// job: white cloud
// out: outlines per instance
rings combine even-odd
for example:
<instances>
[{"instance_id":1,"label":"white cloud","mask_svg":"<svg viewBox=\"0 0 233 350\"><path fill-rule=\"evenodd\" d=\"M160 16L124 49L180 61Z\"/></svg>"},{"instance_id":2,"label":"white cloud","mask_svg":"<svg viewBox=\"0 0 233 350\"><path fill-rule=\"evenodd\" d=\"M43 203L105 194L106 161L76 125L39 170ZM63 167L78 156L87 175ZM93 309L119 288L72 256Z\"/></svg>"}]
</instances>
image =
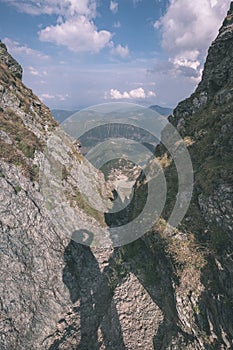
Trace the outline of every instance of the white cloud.
<instances>
[{"instance_id":1,"label":"white cloud","mask_svg":"<svg viewBox=\"0 0 233 350\"><path fill-rule=\"evenodd\" d=\"M129 51L128 46L125 46L125 47L119 44L119 46L118 44L115 48L114 47L111 51L112 54L120 56L121 58L125 58L129 56Z\"/></svg>"},{"instance_id":2,"label":"white cloud","mask_svg":"<svg viewBox=\"0 0 233 350\"><path fill-rule=\"evenodd\" d=\"M174 71L175 71L179 74L188 76L193 77L196 79L201 77L202 70L201 61L197 59L200 57L201 52L197 50L192 50L194 51L185 51L180 54L176 55L175 57L170 59L170 61L173 65Z\"/></svg>"},{"instance_id":3,"label":"white cloud","mask_svg":"<svg viewBox=\"0 0 233 350\"><path fill-rule=\"evenodd\" d=\"M211 6L213 7L217 5L218 4L218 0L210 0Z\"/></svg>"},{"instance_id":4,"label":"white cloud","mask_svg":"<svg viewBox=\"0 0 233 350\"><path fill-rule=\"evenodd\" d=\"M33 67L29 67L28 69L30 74L36 76L40 76L41 75L38 70L37 70Z\"/></svg>"},{"instance_id":5,"label":"white cloud","mask_svg":"<svg viewBox=\"0 0 233 350\"><path fill-rule=\"evenodd\" d=\"M21 45L20 43L9 38L4 38L2 41L5 43L11 54L21 56L30 56L31 58L35 58L41 60L45 60L49 59L49 56L42 53L42 52L30 48L25 45Z\"/></svg>"},{"instance_id":6,"label":"white cloud","mask_svg":"<svg viewBox=\"0 0 233 350\"><path fill-rule=\"evenodd\" d=\"M40 76L38 77L47 76L47 74L48 74L46 70L40 71L34 67L30 66L28 68L29 73L34 76Z\"/></svg>"},{"instance_id":7,"label":"white cloud","mask_svg":"<svg viewBox=\"0 0 233 350\"><path fill-rule=\"evenodd\" d=\"M93 21L96 16L96 8L97 0L66 0L62 1L58 0L27 0L23 1L17 0L11 0L10 3L20 11L28 14L35 15L47 14L48 15L56 15L58 16L55 24L42 29L38 32L40 40L66 46L72 51L79 52L98 52L109 44L112 35L113 34L106 30L98 30ZM113 11L117 11L117 3L113 2L111 4ZM0 0L1 1L9 3L9 0Z\"/></svg>"},{"instance_id":8,"label":"white cloud","mask_svg":"<svg viewBox=\"0 0 233 350\"><path fill-rule=\"evenodd\" d=\"M106 98L109 98L114 100L127 99L145 99L147 98L156 96L156 94L152 91L151 91L146 92L141 86L140 88L134 89L127 92L128 91L124 91L122 94L119 90L115 89L111 89L109 94L106 94Z\"/></svg>"},{"instance_id":9,"label":"white cloud","mask_svg":"<svg viewBox=\"0 0 233 350\"><path fill-rule=\"evenodd\" d=\"M103 30L99 31L91 20L84 16L80 16L69 19L60 24L53 26L49 26L39 32L39 37L41 41L53 42L58 45L63 45L68 47L71 51L80 52L98 52L109 44L111 39L112 35L109 31Z\"/></svg>"},{"instance_id":10,"label":"white cloud","mask_svg":"<svg viewBox=\"0 0 233 350\"><path fill-rule=\"evenodd\" d=\"M121 25L120 21L116 21L118 22L114 22L113 27L116 28L120 28L121 26Z\"/></svg>"},{"instance_id":11,"label":"white cloud","mask_svg":"<svg viewBox=\"0 0 233 350\"><path fill-rule=\"evenodd\" d=\"M68 94L63 95L59 94L57 96L60 101L66 101L69 96Z\"/></svg>"},{"instance_id":12,"label":"white cloud","mask_svg":"<svg viewBox=\"0 0 233 350\"><path fill-rule=\"evenodd\" d=\"M43 14L50 15L56 14L55 15L73 16L76 15L85 15L91 17L95 17L96 5L96 0L62 0L64 1L58 0L40 0L42 1L34 0L10 0L12 1L6 0L0 0L1 1L16 7L18 11L32 15L39 15Z\"/></svg>"},{"instance_id":13,"label":"white cloud","mask_svg":"<svg viewBox=\"0 0 233 350\"><path fill-rule=\"evenodd\" d=\"M130 97L129 93L125 91L126 92L121 93L119 90L115 89L111 89L110 92L110 98L113 99L129 99Z\"/></svg>"},{"instance_id":14,"label":"white cloud","mask_svg":"<svg viewBox=\"0 0 233 350\"><path fill-rule=\"evenodd\" d=\"M55 96L47 93L44 93L39 96L39 97L42 101L46 100L50 100L55 98Z\"/></svg>"},{"instance_id":15,"label":"white cloud","mask_svg":"<svg viewBox=\"0 0 233 350\"><path fill-rule=\"evenodd\" d=\"M111 0L110 3L110 9L114 14L118 12L118 3L114 1Z\"/></svg>"},{"instance_id":16,"label":"white cloud","mask_svg":"<svg viewBox=\"0 0 233 350\"><path fill-rule=\"evenodd\" d=\"M202 73L202 66L201 66L199 61L194 62L181 58L177 58L178 57L171 59L171 58L167 61L161 61L156 64L153 69L148 70L148 73L156 74L160 73L160 76L166 76L171 79L181 79L182 77L187 78L196 83L200 81Z\"/></svg>"},{"instance_id":17,"label":"white cloud","mask_svg":"<svg viewBox=\"0 0 233 350\"><path fill-rule=\"evenodd\" d=\"M231 1L221 0L216 1L216 5L212 6L210 0L197 0L194 2L188 2L185 0L171 0L170 5L164 17L160 20L163 31L163 38L162 45L169 53L179 53L182 51L192 51L197 49L202 50L206 50L211 42L217 34L219 28L225 15Z\"/></svg>"},{"instance_id":18,"label":"white cloud","mask_svg":"<svg viewBox=\"0 0 233 350\"><path fill-rule=\"evenodd\" d=\"M69 10L69 13L71 16L76 15L85 15L89 17L93 17L95 16L96 8L96 1L94 0L68 0L70 1L65 1ZM58 2L61 3L61 1Z\"/></svg>"},{"instance_id":19,"label":"white cloud","mask_svg":"<svg viewBox=\"0 0 233 350\"><path fill-rule=\"evenodd\" d=\"M55 94L53 95L49 93L43 93L39 95L39 98L43 101L56 100L63 101L61 102L66 101L69 96L68 94Z\"/></svg>"},{"instance_id":20,"label":"white cloud","mask_svg":"<svg viewBox=\"0 0 233 350\"><path fill-rule=\"evenodd\" d=\"M162 20L156 20L158 21L154 22L153 26L155 29L159 29L162 25Z\"/></svg>"},{"instance_id":21,"label":"white cloud","mask_svg":"<svg viewBox=\"0 0 233 350\"><path fill-rule=\"evenodd\" d=\"M147 94L148 97L155 97L156 96L155 92L151 91L150 90Z\"/></svg>"},{"instance_id":22,"label":"white cloud","mask_svg":"<svg viewBox=\"0 0 233 350\"><path fill-rule=\"evenodd\" d=\"M173 70L176 70L178 74L191 75L196 79L201 77L201 72L204 59L211 41L216 37L218 30L229 7L230 0L195 0L195 2L191 2L186 0L170 0L170 4L165 15L158 21L154 22L154 28L157 29L161 28L162 32L162 47L166 50L170 57L170 61L173 65Z\"/></svg>"}]
</instances>

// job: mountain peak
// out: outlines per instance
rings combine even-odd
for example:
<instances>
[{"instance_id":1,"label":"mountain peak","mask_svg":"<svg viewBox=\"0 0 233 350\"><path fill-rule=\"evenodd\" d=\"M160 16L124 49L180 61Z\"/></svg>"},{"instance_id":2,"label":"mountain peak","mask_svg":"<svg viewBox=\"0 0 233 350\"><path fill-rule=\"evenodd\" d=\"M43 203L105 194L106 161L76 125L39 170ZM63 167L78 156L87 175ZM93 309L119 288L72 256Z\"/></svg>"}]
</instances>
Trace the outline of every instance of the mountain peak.
<instances>
[{"instance_id":1,"label":"mountain peak","mask_svg":"<svg viewBox=\"0 0 233 350\"><path fill-rule=\"evenodd\" d=\"M204 69L202 81L200 83L196 91L198 92L205 91L209 96L209 100L213 98L215 94L225 87L233 82L233 59L232 61L233 53L232 47L233 41L233 2L231 2L230 8L225 19L217 37L213 42L209 49L207 58Z\"/></svg>"},{"instance_id":2,"label":"mountain peak","mask_svg":"<svg viewBox=\"0 0 233 350\"><path fill-rule=\"evenodd\" d=\"M233 82L233 2L231 2L230 8L216 38L212 43L209 49L203 72L202 78L194 93L187 99L179 103L174 111L174 115L170 119L174 124L179 126L184 123L184 119L186 119L213 102L217 105L223 104L233 96L233 88L232 90Z\"/></svg>"},{"instance_id":3,"label":"mountain peak","mask_svg":"<svg viewBox=\"0 0 233 350\"><path fill-rule=\"evenodd\" d=\"M2 64L6 65L13 75L15 77L21 80L22 78L23 69L22 68L20 64L8 53L7 48L5 44L0 41L0 64Z\"/></svg>"}]
</instances>

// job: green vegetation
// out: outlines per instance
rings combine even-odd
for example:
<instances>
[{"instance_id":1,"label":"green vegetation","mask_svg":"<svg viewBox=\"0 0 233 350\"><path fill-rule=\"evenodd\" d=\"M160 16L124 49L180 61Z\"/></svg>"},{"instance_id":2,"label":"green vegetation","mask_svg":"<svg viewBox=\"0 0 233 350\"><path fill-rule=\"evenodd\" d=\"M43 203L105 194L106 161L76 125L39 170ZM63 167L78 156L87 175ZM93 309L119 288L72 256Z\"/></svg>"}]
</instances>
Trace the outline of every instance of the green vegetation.
<instances>
[{"instance_id":1,"label":"green vegetation","mask_svg":"<svg viewBox=\"0 0 233 350\"><path fill-rule=\"evenodd\" d=\"M196 184L202 188L202 193L206 196L210 195L217 186L222 181L226 181L226 183L229 178L233 178L233 170L232 161L231 159L221 158L212 157L212 158L207 159L203 165L199 170L196 175Z\"/></svg>"},{"instance_id":2,"label":"green vegetation","mask_svg":"<svg viewBox=\"0 0 233 350\"><path fill-rule=\"evenodd\" d=\"M35 150L42 151L44 146L42 142L38 139L34 133L27 129L27 128L23 123L21 118L12 110L9 109L4 112L0 112L0 128L8 135L12 142L12 144L7 143L0 139L0 157L9 163L13 164L22 168L24 175L28 177L33 181L39 181L39 168L35 165L30 166L31 161L34 157Z\"/></svg>"},{"instance_id":3,"label":"green vegetation","mask_svg":"<svg viewBox=\"0 0 233 350\"><path fill-rule=\"evenodd\" d=\"M78 206L81 209L88 215L94 218L99 222L102 227L106 227L105 218L104 220L104 215L96 209L91 206L88 202L88 201L84 196L78 189L79 188L73 188L73 189L72 193L68 192L68 191L65 193L67 198L70 203L71 206L74 207Z\"/></svg>"},{"instance_id":4,"label":"green vegetation","mask_svg":"<svg viewBox=\"0 0 233 350\"><path fill-rule=\"evenodd\" d=\"M157 271L156 267L155 256L152 255L151 252L145 244L145 243L141 238L135 241L120 248L122 256L122 260L130 262L136 265L138 272L141 277L147 285L154 285L160 282L160 277Z\"/></svg>"},{"instance_id":5,"label":"green vegetation","mask_svg":"<svg viewBox=\"0 0 233 350\"><path fill-rule=\"evenodd\" d=\"M211 225L210 241L210 245L214 252L218 254L220 254L227 250L228 250L232 243L229 236L227 234L223 229L215 227L214 225Z\"/></svg>"},{"instance_id":6,"label":"green vegetation","mask_svg":"<svg viewBox=\"0 0 233 350\"><path fill-rule=\"evenodd\" d=\"M233 98L227 103L217 107L214 102L213 102L201 111L189 117L186 122L186 132L195 142L189 149L196 175L197 185L200 185L204 194L209 195L213 190L221 181L228 182L232 178L233 170L231 143L232 132L231 131L233 127L232 122L232 118Z\"/></svg>"},{"instance_id":7,"label":"green vegetation","mask_svg":"<svg viewBox=\"0 0 233 350\"><path fill-rule=\"evenodd\" d=\"M128 272L125 266L124 258L123 257L121 253L121 249L117 249L117 254L115 255L110 268L110 271L108 271L108 284L110 289L111 289L113 295L118 283L124 278L127 276Z\"/></svg>"},{"instance_id":8,"label":"green vegetation","mask_svg":"<svg viewBox=\"0 0 233 350\"><path fill-rule=\"evenodd\" d=\"M29 169L30 180L33 181L38 182L39 180L39 167L36 165L32 165Z\"/></svg>"},{"instance_id":9,"label":"green vegetation","mask_svg":"<svg viewBox=\"0 0 233 350\"><path fill-rule=\"evenodd\" d=\"M17 185L13 187L15 188L14 189L17 194L22 190L21 186Z\"/></svg>"},{"instance_id":10,"label":"green vegetation","mask_svg":"<svg viewBox=\"0 0 233 350\"><path fill-rule=\"evenodd\" d=\"M27 129L22 120L13 110L8 109L4 113L0 113L0 129L7 133L18 149L28 158L34 158L34 154L35 150L39 151L43 149L43 144L39 140L34 133Z\"/></svg>"},{"instance_id":11,"label":"green vegetation","mask_svg":"<svg viewBox=\"0 0 233 350\"><path fill-rule=\"evenodd\" d=\"M233 23L233 15L231 14L229 14L225 19L223 25L226 26L227 26Z\"/></svg>"},{"instance_id":12,"label":"green vegetation","mask_svg":"<svg viewBox=\"0 0 233 350\"><path fill-rule=\"evenodd\" d=\"M0 141L0 158L3 159L9 163L17 166L21 166L25 169L28 165L26 160L21 152L13 145L11 145L1 140Z\"/></svg>"},{"instance_id":13,"label":"green vegetation","mask_svg":"<svg viewBox=\"0 0 233 350\"><path fill-rule=\"evenodd\" d=\"M69 171L67 170L66 166L63 165L62 170L62 181L65 180L66 181L67 180L69 175Z\"/></svg>"}]
</instances>

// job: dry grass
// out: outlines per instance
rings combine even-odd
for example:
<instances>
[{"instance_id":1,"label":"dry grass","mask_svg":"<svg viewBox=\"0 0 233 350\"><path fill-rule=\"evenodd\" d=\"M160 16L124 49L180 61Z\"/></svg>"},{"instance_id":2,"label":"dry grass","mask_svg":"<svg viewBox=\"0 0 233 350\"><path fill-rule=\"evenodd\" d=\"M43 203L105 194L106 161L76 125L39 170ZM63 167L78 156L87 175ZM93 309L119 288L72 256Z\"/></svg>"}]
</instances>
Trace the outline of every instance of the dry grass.
<instances>
[{"instance_id":1,"label":"dry grass","mask_svg":"<svg viewBox=\"0 0 233 350\"><path fill-rule=\"evenodd\" d=\"M103 213L100 212L94 208L89 204L87 200L84 196L78 189L79 188L73 188L71 192L66 191L65 194L67 199L72 207L77 207L84 211L86 214L94 218L99 222L102 227L106 227L105 219Z\"/></svg>"},{"instance_id":2,"label":"dry grass","mask_svg":"<svg viewBox=\"0 0 233 350\"><path fill-rule=\"evenodd\" d=\"M27 129L23 123L21 118L12 110L9 109L4 112L0 112L0 129L8 134L13 143L25 156L25 157L33 159L35 150L39 151L43 151L43 143L38 139L34 133ZM5 158L12 156L5 153Z\"/></svg>"}]
</instances>

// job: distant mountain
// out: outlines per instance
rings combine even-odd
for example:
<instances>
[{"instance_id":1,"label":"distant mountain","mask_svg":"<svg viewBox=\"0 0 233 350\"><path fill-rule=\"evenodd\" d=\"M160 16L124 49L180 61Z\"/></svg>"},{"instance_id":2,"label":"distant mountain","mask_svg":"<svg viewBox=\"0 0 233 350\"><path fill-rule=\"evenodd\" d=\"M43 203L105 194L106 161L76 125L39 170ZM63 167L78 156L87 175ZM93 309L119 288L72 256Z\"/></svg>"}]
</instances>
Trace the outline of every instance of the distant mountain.
<instances>
[{"instance_id":1,"label":"distant mountain","mask_svg":"<svg viewBox=\"0 0 233 350\"><path fill-rule=\"evenodd\" d=\"M162 107L158 105L153 105L149 107L151 109L155 111L161 115L164 116L170 116L168 115L172 114L173 110L172 108L164 107Z\"/></svg>"},{"instance_id":2,"label":"distant mountain","mask_svg":"<svg viewBox=\"0 0 233 350\"><path fill-rule=\"evenodd\" d=\"M73 114L79 110L74 111L58 109L52 109L51 112L54 118L60 123L61 123L66 119ZM164 116L168 116L171 114L172 114L173 109L171 108L166 107L162 107L158 105L153 105L149 107L149 108L155 111L161 115Z\"/></svg>"},{"instance_id":3,"label":"distant mountain","mask_svg":"<svg viewBox=\"0 0 233 350\"><path fill-rule=\"evenodd\" d=\"M67 118L76 112L77 111L62 110L58 109L55 109L51 110L51 112L55 120L56 120L60 123L61 123Z\"/></svg>"}]
</instances>

